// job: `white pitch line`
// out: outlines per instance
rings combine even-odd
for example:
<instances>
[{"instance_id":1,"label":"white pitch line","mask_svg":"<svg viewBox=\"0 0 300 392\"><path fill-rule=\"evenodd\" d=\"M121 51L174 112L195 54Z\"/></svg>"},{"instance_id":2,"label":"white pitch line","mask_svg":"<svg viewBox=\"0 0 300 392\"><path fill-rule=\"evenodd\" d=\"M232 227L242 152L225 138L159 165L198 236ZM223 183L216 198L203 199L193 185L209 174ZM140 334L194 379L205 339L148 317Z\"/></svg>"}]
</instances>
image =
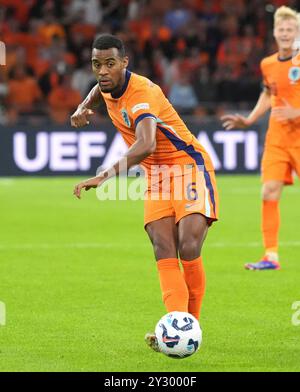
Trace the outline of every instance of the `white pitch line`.
<instances>
[{"instance_id":1,"label":"white pitch line","mask_svg":"<svg viewBox=\"0 0 300 392\"><path fill-rule=\"evenodd\" d=\"M147 243L135 244L126 244L115 242L117 243L74 243L56 244L50 243L32 244L0 244L0 250L23 250L46 249L103 249L116 248L125 249L138 248L147 248L151 245ZM236 243L232 242L222 242L210 243L204 244L204 248L233 248L231 247L240 248L254 248L263 246L261 242ZM285 242L280 242L280 246L285 246L300 247L300 241L283 241Z\"/></svg>"}]
</instances>

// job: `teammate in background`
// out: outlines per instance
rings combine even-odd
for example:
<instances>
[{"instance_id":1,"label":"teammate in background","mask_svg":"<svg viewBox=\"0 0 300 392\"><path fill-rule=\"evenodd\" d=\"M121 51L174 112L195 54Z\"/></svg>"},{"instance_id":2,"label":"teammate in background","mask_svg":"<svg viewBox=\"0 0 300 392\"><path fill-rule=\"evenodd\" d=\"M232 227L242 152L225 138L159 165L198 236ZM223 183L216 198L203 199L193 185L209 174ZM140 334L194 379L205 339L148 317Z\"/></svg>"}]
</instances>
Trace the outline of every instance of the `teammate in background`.
<instances>
[{"instance_id":1,"label":"teammate in background","mask_svg":"<svg viewBox=\"0 0 300 392\"><path fill-rule=\"evenodd\" d=\"M163 299L167 311L182 311L192 313L198 320L205 289L205 275L201 254L201 250L208 228L218 215L218 202L213 165L207 153L196 138L192 135L165 96L160 88L148 79L127 70L128 61L123 44L117 37L106 34L95 39L92 52L92 68L98 82L71 117L71 126L80 127L89 123L88 118L103 99L113 123L122 135L129 148L123 158L110 168L101 172L97 176L82 182L75 186L74 193L79 199L82 189L88 190L100 186L109 178L120 173L122 167L131 167L140 163L147 173L148 185L145 201L144 226L154 247ZM178 200L174 197L178 177L170 175L170 191L168 200L162 200L163 179L152 180L159 165L165 165L172 170L173 164L183 168L182 177L188 171L193 181L187 185L182 198ZM146 334L146 341L153 350L158 350L155 334ZM180 269L179 258L182 265L184 273ZM157 201L157 191L160 197Z\"/></svg>"},{"instance_id":2,"label":"teammate in background","mask_svg":"<svg viewBox=\"0 0 300 392\"><path fill-rule=\"evenodd\" d=\"M262 60L261 65L264 87L256 105L247 118L240 115L226 115L221 118L223 125L227 130L245 128L253 124L271 108L271 112L261 165L262 179L262 230L265 253L260 261L246 264L245 269L253 270L280 269L278 250L278 238L280 222L279 202L284 185L293 185L293 170L300 176L300 58L293 56L293 50L300 32L299 14L290 8L282 6L274 14L274 36L278 46L278 52Z\"/></svg>"}]
</instances>

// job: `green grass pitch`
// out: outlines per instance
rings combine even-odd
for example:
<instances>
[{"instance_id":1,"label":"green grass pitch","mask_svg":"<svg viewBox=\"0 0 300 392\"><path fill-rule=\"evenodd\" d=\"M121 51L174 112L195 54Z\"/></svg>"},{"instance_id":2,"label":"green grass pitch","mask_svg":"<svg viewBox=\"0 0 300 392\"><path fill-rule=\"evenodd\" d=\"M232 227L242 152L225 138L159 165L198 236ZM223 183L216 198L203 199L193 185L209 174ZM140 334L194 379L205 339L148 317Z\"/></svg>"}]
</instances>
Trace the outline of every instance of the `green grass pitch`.
<instances>
[{"instance_id":1,"label":"green grass pitch","mask_svg":"<svg viewBox=\"0 0 300 392\"><path fill-rule=\"evenodd\" d=\"M218 176L221 205L220 221L211 228L203 250L207 276L207 288L202 314L203 343L199 352L192 357L177 361L151 351L143 341L145 332L152 330L160 317L166 312L162 303L157 273L151 245L143 228L143 201L112 201L100 202L93 191L84 194L81 202L72 196L73 185L79 180L72 178L15 179L0 179L1 223L0 252L0 300L6 304L6 326L0 326L0 371L145 371L149 372L166 371L300 371L300 326L292 325L292 304L300 299L300 244L299 227L300 215L299 202L300 190L299 183L285 189L282 201L281 250L282 271L249 272L242 269L246 261L255 261L262 253L260 233L260 179L256 176Z\"/></svg>"}]
</instances>

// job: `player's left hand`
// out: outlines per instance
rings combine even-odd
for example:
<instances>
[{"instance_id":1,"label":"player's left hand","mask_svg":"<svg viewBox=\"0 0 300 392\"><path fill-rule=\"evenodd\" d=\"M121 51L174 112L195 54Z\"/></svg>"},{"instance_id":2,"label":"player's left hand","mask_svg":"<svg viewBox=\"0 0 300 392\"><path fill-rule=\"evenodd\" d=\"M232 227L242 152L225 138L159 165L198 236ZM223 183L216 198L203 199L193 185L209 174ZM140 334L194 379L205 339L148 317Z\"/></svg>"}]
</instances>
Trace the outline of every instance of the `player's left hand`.
<instances>
[{"instance_id":1,"label":"player's left hand","mask_svg":"<svg viewBox=\"0 0 300 392\"><path fill-rule=\"evenodd\" d=\"M282 98L282 102L285 104L282 106L277 106L273 108L271 114L277 121L281 122L285 122L287 121L296 119L300 114L300 110L297 108L295 108L289 104L289 103L286 99Z\"/></svg>"},{"instance_id":2,"label":"player's left hand","mask_svg":"<svg viewBox=\"0 0 300 392\"><path fill-rule=\"evenodd\" d=\"M76 185L74 189L73 193L79 200L81 197L81 190L84 189L87 191L91 189L92 188L98 188L96 187L102 184L103 180L102 178L97 176L82 182Z\"/></svg>"}]
</instances>

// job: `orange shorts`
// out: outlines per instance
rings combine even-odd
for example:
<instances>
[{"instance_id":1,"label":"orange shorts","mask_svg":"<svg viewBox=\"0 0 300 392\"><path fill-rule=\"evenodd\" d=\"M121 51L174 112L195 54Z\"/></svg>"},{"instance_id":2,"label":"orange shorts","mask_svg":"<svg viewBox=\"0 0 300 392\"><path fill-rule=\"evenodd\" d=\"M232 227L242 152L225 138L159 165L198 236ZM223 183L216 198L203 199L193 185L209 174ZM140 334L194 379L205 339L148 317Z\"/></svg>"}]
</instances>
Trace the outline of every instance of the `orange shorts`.
<instances>
[{"instance_id":1,"label":"orange shorts","mask_svg":"<svg viewBox=\"0 0 300 392\"><path fill-rule=\"evenodd\" d=\"M199 213L203 215L207 218L209 224L218 219L218 195L214 171L207 171L195 164L187 164L179 166L164 166L164 170L160 167L159 172L148 174L147 183L147 189L145 193L144 212L144 225L162 218L174 216L176 224L185 216L195 213Z\"/></svg>"},{"instance_id":2,"label":"orange shorts","mask_svg":"<svg viewBox=\"0 0 300 392\"><path fill-rule=\"evenodd\" d=\"M300 178L300 148L284 148L277 146L270 145L266 145L265 148L262 159L261 172L262 170L262 181L264 182L272 180L284 181L285 185L289 185L293 184L293 171L295 171Z\"/></svg>"}]
</instances>

